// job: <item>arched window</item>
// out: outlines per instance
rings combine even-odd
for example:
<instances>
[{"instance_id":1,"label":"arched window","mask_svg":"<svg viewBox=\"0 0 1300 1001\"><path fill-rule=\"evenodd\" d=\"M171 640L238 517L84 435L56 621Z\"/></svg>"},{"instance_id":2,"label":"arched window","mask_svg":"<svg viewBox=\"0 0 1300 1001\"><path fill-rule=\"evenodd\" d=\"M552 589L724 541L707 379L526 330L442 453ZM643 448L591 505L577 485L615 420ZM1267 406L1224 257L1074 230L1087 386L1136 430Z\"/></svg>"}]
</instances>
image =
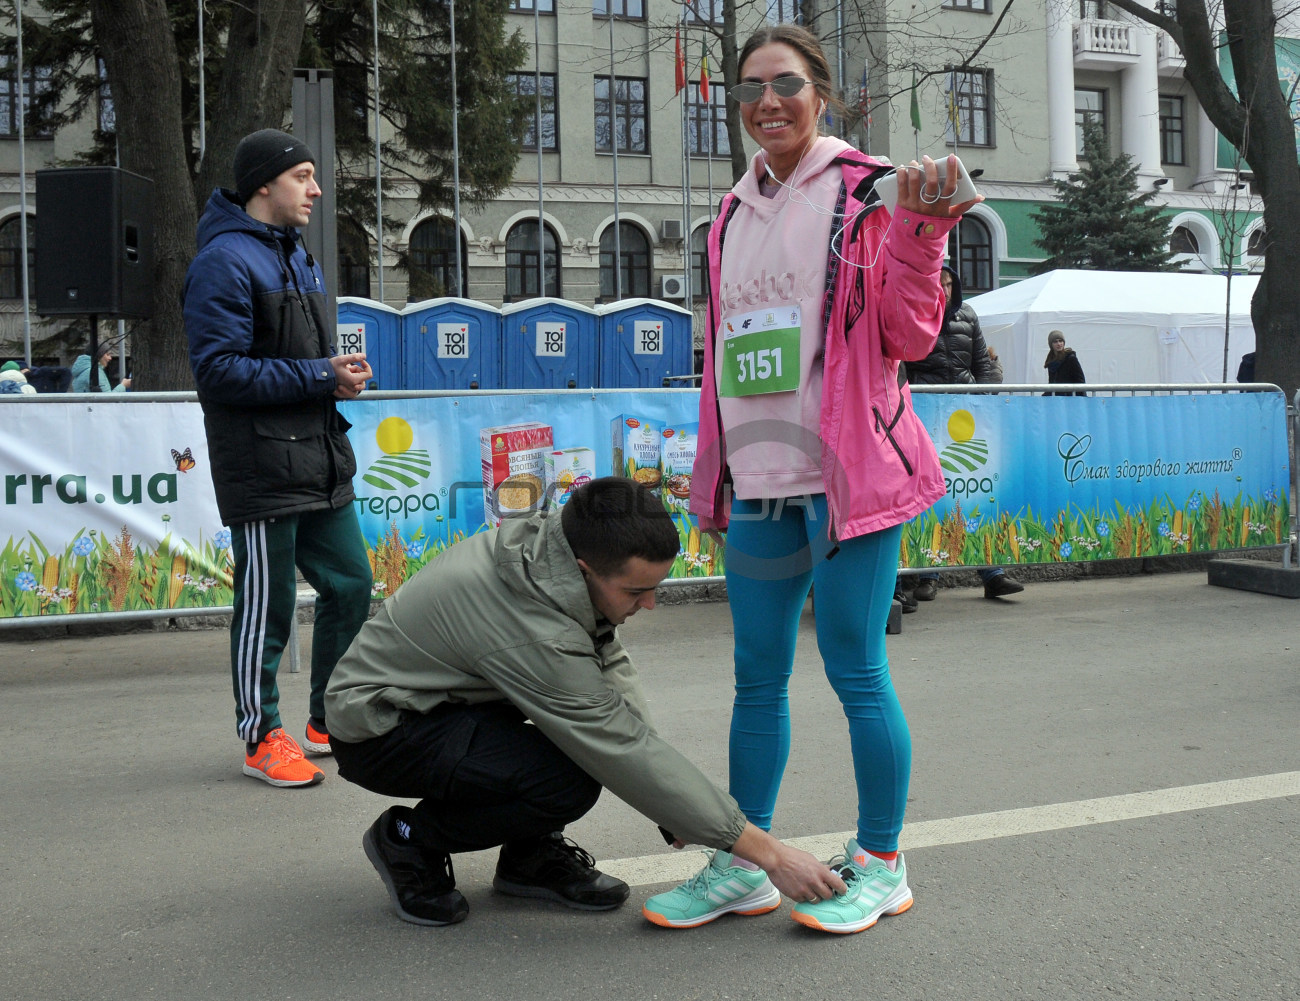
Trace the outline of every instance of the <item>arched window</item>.
<instances>
[{"instance_id":1,"label":"arched window","mask_svg":"<svg viewBox=\"0 0 1300 1001\"><path fill-rule=\"evenodd\" d=\"M410 285L409 297L417 300L445 296L465 296L468 282L466 248L463 233L458 241L453 221L442 217L423 220L412 230L409 241L408 266ZM456 276L456 250L458 243L461 260L461 286L457 289Z\"/></svg>"},{"instance_id":2,"label":"arched window","mask_svg":"<svg viewBox=\"0 0 1300 1001\"><path fill-rule=\"evenodd\" d=\"M21 220L16 214L0 225L0 299L22 299L22 288ZM35 298L35 216L29 214L27 218L28 274L28 296Z\"/></svg>"},{"instance_id":3,"label":"arched window","mask_svg":"<svg viewBox=\"0 0 1300 1001\"><path fill-rule=\"evenodd\" d=\"M355 221L340 215L337 221L337 239L339 296L367 297L371 296L370 276L370 241L367 233Z\"/></svg>"},{"instance_id":4,"label":"arched window","mask_svg":"<svg viewBox=\"0 0 1300 1001\"><path fill-rule=\"evenodd\" d=\"M536 220L522 220L510 229L506 239L506 297L510 300L518 300L542 295L559 298L561 294L558 242L550 226L545 226L543 232L545 281L539 290L538 224Z\"/></svg>"},{"instance_id":5,"label":"arched window","mask_svg":"<svg viewBox=\"0 0 1300 1001\"><path fill-rule=\"evenodd\" d=\"M1199 243L1195 234L1189 226L1181 225L1176 227L1171 233L1169 247L1172 254L1200 255Z\"/></svg>"},{"instance_id":6,"label":"arched window","mask_svg":"<svg viewBox=\"0 0 1300 1001\"><path fill-rule=\"evenodd\" d=\"M951 232L948 241L948 262L960 275L964 296L969 296L992 290L993 286L993 240L988 226L976 216L967 214Z\"/></svg>"},{"instance_id":7,"label":"arched window","mask_svg":"<svg viewBox=\"0 0 1300 1001\"><path fill-rule=\"evenodd\" d=\"M649 242L643 231L636 224L621 222L618 226L618 243L620 287L616 292L614 269L615 250L614 227L609 225L602 234L600 242L600 296L606 300L611 300L621 293L621 298L646 297L650 296L650 255Z\"/></svg>"},{"instance_id":8,"label":"arched window","mask_svg":"<svg viewBox=\"0 0 1300 1001\"><path fill-rule=\"evenodd\" d=\"M709 279L707 263L707 243L709 228L708 224L696 228L692 233L690 250L691 260L691 288L693 298L702 298L707 296L709 289L708 283Z\"/></svg>"},{"instance_id":9,"label":"arched window","mask_svg":"<svg viewBox=\"0 0 1300 1001\"><path fill-rule=\"evenodd\" d=\"M1247 245L1246 254L1250 256L1264 256L1268 243L1267 237L1264 226L1260 225L1249 234Z\"/></svg>"}]
</instances>

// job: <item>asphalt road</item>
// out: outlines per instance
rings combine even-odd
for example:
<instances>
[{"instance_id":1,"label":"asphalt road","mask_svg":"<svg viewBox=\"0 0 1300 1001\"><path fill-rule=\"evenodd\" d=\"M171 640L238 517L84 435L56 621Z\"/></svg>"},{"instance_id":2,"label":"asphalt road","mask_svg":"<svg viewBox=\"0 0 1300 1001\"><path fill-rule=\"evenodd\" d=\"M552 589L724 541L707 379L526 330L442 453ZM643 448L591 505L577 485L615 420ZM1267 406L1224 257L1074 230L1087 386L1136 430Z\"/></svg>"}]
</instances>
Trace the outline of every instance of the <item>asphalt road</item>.
<instances>
[{"instance_id":1,"label":"asphalt road","mask_svg":"<svg viewBox=\"0 0 1300 1001\"><path fill-rule=\"evenodd\" d=\"M461 926L422 929L397 920L358 839L386 802L336 777L308 790L277 790L240 775L223 631L192 631L29 641L9 633L0 644L0 704L9 751L0 779L0 999L494 999L963 998L1287 999L1300 996L1300 602L1207 586L1204 572L1035 584L1010 601L984 601L978 589L944 590L889 640L894 677L912 726L915 756L904 848L917 905L861 934L839 937L809 931L789 921L789 905L760 918L728 917L694 931L665 931L642 921L638 905L703 857L666 850L653 825L608 795L569 834L634 884L631 902L616 913L582 913L491 893L492 852L457 857L455 870L472 912ZM623 628L663 733L723 783L730 694L730 621L723 603L643 611ZM854 822L846 729L820 668L808 611L792 690L794 741L774 831L830 854ZM295 732L306 722L306 674L283 676L283 707Z\"/></svg>"}]
</instances>

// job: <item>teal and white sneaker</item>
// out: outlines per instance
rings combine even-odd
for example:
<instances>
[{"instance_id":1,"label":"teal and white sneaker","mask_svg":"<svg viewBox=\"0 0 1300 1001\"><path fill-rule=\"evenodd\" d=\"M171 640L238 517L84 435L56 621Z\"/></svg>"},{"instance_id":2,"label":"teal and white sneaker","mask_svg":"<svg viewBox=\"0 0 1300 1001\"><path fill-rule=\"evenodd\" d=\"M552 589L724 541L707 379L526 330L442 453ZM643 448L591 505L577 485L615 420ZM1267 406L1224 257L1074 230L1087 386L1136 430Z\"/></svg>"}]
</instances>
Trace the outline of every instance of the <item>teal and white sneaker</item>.
<instances>
[{"instance_id":1,"label":"teal and white sneaker","mask_svg":"<svg viewBox=\"0 0 1300 1001\"><path fill-rule=\"evenodd\" d=\"M881 915L897 915L909 909L913 903L913 897L907 883L905 862L902 854L898 854L896 871L891 872L886 863L862 850L854 838L846 844L845 857L832 860L832 865L847 885L847 891L828 900L798 903L791 912L793 920L808 927L837 934L855 933L872 927Z\"/></svg>"},{"instance_id":2,"label":"teal and white sneaker","mask_svg":"<svg viewBox=\"0 0 1300 1001\"><path fill-rule=\"evenodd\" d=\"M708 923L729 912L748 916L768 913L780 905L781 895L762 870L750 870L733 864L733 855L719 849L710 855L708 865L684 883L670 891L651 897L643 907L643 915L654 924L670 928L691 928Z\"/></svg>"}]
</instances>

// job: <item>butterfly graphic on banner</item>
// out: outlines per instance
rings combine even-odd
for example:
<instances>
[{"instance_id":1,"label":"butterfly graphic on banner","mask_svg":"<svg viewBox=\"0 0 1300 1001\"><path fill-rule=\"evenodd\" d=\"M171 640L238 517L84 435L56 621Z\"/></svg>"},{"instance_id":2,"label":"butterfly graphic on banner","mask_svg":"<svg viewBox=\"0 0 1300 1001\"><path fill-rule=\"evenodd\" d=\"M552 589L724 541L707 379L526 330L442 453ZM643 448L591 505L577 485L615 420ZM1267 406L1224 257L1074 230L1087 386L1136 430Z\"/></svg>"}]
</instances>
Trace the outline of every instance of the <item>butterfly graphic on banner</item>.
<instances>
[{"instance_id":1,"label":"butterfly graphic on banner","mask_svg":"<svg viewBox=\"0 0 1300 1001\"><path fill-rule=\"evenodd\" d=\"M191 448L187 447L182 453L174 448L171 451L171 455L175 464L176 468L179 472L186 473L195 467L196 462L192 454Z\"/></svg>"}]
</instances>

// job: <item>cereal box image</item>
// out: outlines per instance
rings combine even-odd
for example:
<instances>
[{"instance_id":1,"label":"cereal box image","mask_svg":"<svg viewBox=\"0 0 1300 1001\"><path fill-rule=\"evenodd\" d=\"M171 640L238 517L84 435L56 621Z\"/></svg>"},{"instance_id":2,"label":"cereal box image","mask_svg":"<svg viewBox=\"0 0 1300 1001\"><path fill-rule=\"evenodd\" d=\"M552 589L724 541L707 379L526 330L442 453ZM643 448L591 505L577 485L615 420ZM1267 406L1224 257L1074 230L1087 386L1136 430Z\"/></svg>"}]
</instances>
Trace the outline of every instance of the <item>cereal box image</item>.
<instances>
[{"instance_id":1,"label":"cereal box image","mask_svg":"<svg viewBox=\"0 0 1300 1001\"><path fill-rule=\"evenodd\" d=\"M538 422L529 422L512 425L484 428L480 432L480 447L484 493L485 521L491 526L499 525L503 517L530 513L541 508L545 498L545 458L554 448L552 427Z\"/></svg>"},{"instance_id":2,"label":"cereal box image","mask_svg":"<svg viewBox=\"0 0 1300 1001\"><path fill-rule=\"evenodd\" d=\"M547 495L552 506L561 507L567 502L572 492L596 476L596 456L594 450L586 447L577 447L549 452L545 458L545 482Z\"/></svg>"},{"instance_id":3,"label":"cereal box image","mask_svg":"<svg viewBox=\"0 0 1300 1001\"><path fill-rule=\"evenodd\" d=\"M629 415L620 415L611 422L613 453L613 475L627 477L655 490L659 487L662 479L662 471L660 466L663 428L657 422Z\"/></svg>"},{"instance_id":4,"label":"cereal box image","mask_svg":"<svg viewBox=\"0 0 1300 1001\"><path fill-rule=\"evenodd\" d=\"M692 470L697 451L698 421L664 428L662 435L661 466L663 478L661 494L666 506L670 509L687 510L689 502Z\"/></svg>"}]
</instances>

